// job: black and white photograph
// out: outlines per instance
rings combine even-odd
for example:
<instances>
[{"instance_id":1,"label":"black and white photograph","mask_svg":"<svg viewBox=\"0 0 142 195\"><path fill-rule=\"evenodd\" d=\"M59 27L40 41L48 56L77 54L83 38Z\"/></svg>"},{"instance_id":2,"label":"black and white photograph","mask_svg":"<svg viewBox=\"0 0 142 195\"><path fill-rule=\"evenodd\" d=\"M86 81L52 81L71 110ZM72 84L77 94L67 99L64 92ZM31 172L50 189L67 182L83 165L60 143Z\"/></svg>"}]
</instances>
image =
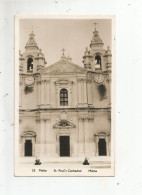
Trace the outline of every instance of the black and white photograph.
<instances>
[{"instance_id":1,"label":"black and white photograph","mask_svg":"<svg viewBox=\"0 0 142 195\"><path fill-rule=\"evenodd\" d=\"M114 101L115 97L114 88L115 57L114 16L91 16L63 17L59 16L47 17L16 16L15 21L15 117L15 176L115 176L115 168L114 149L115 143L114 136L115 132L114 109Z\"/></svg>"},{"instance_id":2,"label":"black and white photograph","mask_svg":"<svg viewBox=\"0 0 142 195\"><path fill-rule=\"evenodd\" d=\"M138 0L110 0L106 1L102 0L97 1L91 0L0 0L0 7L0 80L0 157L0 195L37 195L41 194L62 195L85 195L90 194L105 195L142 194L142 157L141 153L142 143L142 92L141 88L142 78L142 56L141 52L142 38L142 1Z\"/></svg>"}]
</instances>

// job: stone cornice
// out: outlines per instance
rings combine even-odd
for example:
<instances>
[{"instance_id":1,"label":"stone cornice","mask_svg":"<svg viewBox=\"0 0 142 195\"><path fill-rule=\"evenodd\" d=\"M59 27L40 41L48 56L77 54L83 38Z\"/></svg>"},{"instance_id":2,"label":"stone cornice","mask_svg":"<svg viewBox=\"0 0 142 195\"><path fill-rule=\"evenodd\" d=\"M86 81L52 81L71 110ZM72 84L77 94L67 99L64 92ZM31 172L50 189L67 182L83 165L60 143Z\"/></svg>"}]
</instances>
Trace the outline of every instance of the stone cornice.
<instances>
[{"instance_id":1,"label":"stone cornice","mask_svg":"<svg viewBox=\"0 0 142 195\"><path fill-rule=\"evenodd\" d=\"M102 108L96 108L92 107L94 108L90 107L92 108L88 107L84 108L85 107L79 107L77 108L47 108L33 109L25 109L27 110L22 109L18 110L22 113L27 112L27 113L32 112L39 112L37 111L41 112L44 111L42 112L47 111L57 111L55 110L66 111L68 110L73 111L89 111L87 112L91 111L95 111L93 112L98 111L109 111L110 107Z\"/></svg>"},{"instance_id":2,"label":"stone cornice","mask_svg":"<svg viewBox=\"0 0 142 195\"><path fill-rule=\"evenodd\" d=\"M91 117L88 116L84 117L86 116L82 117L78 117L78 120L81 121L93 121L94 119L93 115L92 117L90 116Z\"/></svg>"},{"instance_id":3,"label":"stone cornice","mask_svg":"<svg viewBox=\"0 0 142 195\"><path fill-rule=\"evenodd\" d=\"M69 84L73 84L73 81L65 80L58 80L53 83L56 85Z\"/></svg>"},{"instance_id":4,"label":"stone cornice","mask_svg":"<svg viewBox=\"0 0 142 195\"><path fill-rule=\"evenodd\" d=\"M50 82L50 80L42 79L43 80L38 80L37 83L38 85L45 84L49 84Z\"/></svg>"},{"instance_id":5,"label":"stone cornice","mask_svg":"<svg viewBox=\"0 0 142 195\"><path fill-rule=\"evenodd\" d=\"M36 119L36 122L45 122L50 121L50 118L40 118Z\"/></svg>"},{"instance_id":6,"label":"stone cornice","mask_svg":"<svg viewBox=\"0 0 142 195\"><path fill-rule=\"evenodd\" d=\"M39 80L35 83L37 83L37 85L41 85L41 81Z\"/></svg>"},{"instance_id":7,"label":"stone cornice","mask_svg":"<svg viewBox=\"0 0 142 195\"><path fill-rule=\"evenodd\" d=\"M110 133L105 131L101 131L96 133L95 132L94 136L109 136L110 134Z\"/></svg>"},{"instance_id":8,"label":"stone cornice","mask_svg":"<svg viewBox=\"0 0 142 195\"><path fill-rule=\"evenodd\" d=\"M77 81L80 82L86 82L86 78L78 78Z\"/></svg>"},{"instance_id":9,"label":"stone cornice","mask_svg":"<svg viewBox=\"0 0 142 195\"><path fill-rule=\"evenodd\" d=\"M92 79L87 79L87 83L92 83Z\"/></svg>"}]
</instances>

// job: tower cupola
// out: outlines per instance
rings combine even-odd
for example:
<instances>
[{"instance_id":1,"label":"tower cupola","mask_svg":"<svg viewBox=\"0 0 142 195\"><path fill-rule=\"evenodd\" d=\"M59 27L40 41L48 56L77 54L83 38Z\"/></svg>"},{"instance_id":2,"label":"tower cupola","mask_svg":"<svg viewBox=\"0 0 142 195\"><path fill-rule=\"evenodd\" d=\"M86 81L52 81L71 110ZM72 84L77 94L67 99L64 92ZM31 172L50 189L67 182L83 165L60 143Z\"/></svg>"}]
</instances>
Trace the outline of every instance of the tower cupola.
<instances>
[{"instance_id":1,"label":"tower cupola","mask_svg":"<svg viewBox=\"0 0 142 195\"><path fill-rule=\"evenodd\" d=\"M99 33L96 29L96 28L95 26L95 31L93 33L93 37L91 41L90 47L91 49L98 48L103 48L104 43L103 42L101 38L100 37Z\"/></svg>"},{"instance_id":2,"label":"tower cupola","mask_svg":"<svg viewBox=\"0 0 142 195\"><path fill-rule=\"evenodd\" d=\"M35 34L32 32L34 31L32 31L29 36L28 42L26 44L25 49L30 50L37 49L38 51L38 47L37 44L35 40Z\"/></svg>"}]
</instances>

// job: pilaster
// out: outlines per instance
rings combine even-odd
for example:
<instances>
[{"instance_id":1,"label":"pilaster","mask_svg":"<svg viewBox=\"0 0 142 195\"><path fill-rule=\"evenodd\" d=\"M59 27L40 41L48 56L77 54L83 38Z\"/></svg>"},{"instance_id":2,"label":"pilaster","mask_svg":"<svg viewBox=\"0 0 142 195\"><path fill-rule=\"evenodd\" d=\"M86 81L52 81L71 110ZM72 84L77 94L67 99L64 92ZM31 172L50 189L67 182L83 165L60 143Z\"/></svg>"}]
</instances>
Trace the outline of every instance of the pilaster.
<instances>
[{"instance_id":1,"label":"pilaster","mask_svg":"<svg viewBox=\"0 0 142 195\"><path fill-rule=\"evenodd\" d=\"M55 82L56 95L56 106L58 109L59 105L59 84Z\"/></svg>"},{"instance_id":2,"label":"pilaster","mask_svg":"<svg viewBox=\"0 0 142 195\"><path fill-rule=\"evenodd\" d=\"M39 106L43 107L45 104L45 100L44 102L45 98L45 93L44 88L45 90L44 84L45 86L45 80L42 80L41 83L41 105Z\"/></svg>"},{"instance_id":3,"label":"pilaster","mask_svg":"<svg viewBox=\"0 0 142 195\"><path fill-rule=\"evenodd\" d=\"M87 82L87 90L88 88L87 92L88 90L87 96L88 94L88 105L92 107L93 105L93 94L92 83L91 79L88 79Z\"/></svg>"},{"instance_id":4,"label":"pilaster","mask_svg":"<svg viewBox=\"0 0 142 195\"><path fill-rule=\"evenodd\" d=\"M45 124L45 154L46 152L47 156L50 156L51 152L51 148L50 150L51 144L51 130L50 123L50 119L46 119Z\"/></svg>"},{"instance_id":5,"label":"pilaster","mask_svg":"<svg viewBox=\"0 0 142 195\"><path fill-rule=\"evenodd\" d=\"M90 131L88 121L88 119L84 119L85 127L84 135L85 145L85 155L87 155L88 157L89 153L89 135Z\"/></svg>"},{"instance_id":6,"label":"pilaster","mask_svg":"<svg viewBox=\"0 0 142 195\"><path fill-rule=\"evenodd\" d=\"M39 81L37 81L37 106L39 109L41 102L40 104L41 100L41 82Z\"/></svg>"},{"instance_id":7,"label":"pilaster","mask_svg":"<svg viewBox=\"0 0 142 195\"><path fill-rule=\"evenodd\" d=\"M83 79L83 93L84 91L83 98L83 103L84 107L87 107L87 92L86 79Z\"/></svg>"},{"instance_id":8,"label":"pilaster","mask_svg":"<svg viewBox=\"0 0 142 195\"><path fill-rule=\"evenodd\" d=\"M45 150L44 151L45 147L44 149L44 144L45 130L45 124L44 126L45 121L46 120L42 119L40 121L40 156L44 156Z\"/></svg>"},{"instance_id":9,"label":"pilaster","mask_svg":"<svg viewBox=\"0 0 142 195\"><path fill-rule=\"evenodd\" d=\"M83 136L84 138L83 133L83 121L80 117L78 120L79 132L79 156L84 156L84 141Z\"/></svg>"},{"instance_id":10,"label":"pilaster","mask_svg":"<svg viewBox=\"0 0 142 195\"><path fill-rule=\"evenodd\" d=\"M46 82L46 91L45 89L46 93L46 106L49 107L50 107L50 81L48 79Z\"/></svg>"},{"instance_id":11,"label":"pilaster","mask_svg":"<svg viewBox=\"0 0 142 195\"><path fill-rule=\"evenodd\" d=\"M78 90L78 107L82 106L82 102L81 97L82 96L81 91L81 79L79 79L77 80Z\"/></svg>"}]
</instances>

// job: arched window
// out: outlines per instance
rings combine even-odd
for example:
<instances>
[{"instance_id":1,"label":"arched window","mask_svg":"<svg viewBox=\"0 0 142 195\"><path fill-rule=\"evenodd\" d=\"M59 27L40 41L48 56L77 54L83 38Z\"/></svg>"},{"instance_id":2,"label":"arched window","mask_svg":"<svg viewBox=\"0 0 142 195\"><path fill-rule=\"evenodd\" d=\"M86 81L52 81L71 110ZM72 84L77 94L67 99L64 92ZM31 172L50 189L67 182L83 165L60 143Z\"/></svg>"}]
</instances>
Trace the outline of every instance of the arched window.
<instances>
[{"instance_id":1,"label":"arched window","mask_svg":"<svg viewBox=\"0 0 142 195\"><path fill-rule=\"evenodd\" d=\"M30 58L28 58L27 63L27 72L33 72L33 60L30 56Z\"/></svg>"},{"instance_id":2,"label":"arched window","mask_svg":"<svg viewBox=\"0 0 142 195\"><path fill-rule=\"evenodd\" d=\"M96 55L95 58L95 69L99 69L97 70L101 69L101 57L98 55Z\"/></svg>"},{"instance_id":3,"label":"arched window","mask_svg":"<svg viewBox=\"0 0 142 195\"><path fill-rule=\"evenodd\" d=\"M68 106L68 93L67 89L64 88L60 90L60 106Z\"/></svg>"}]
</instances>

